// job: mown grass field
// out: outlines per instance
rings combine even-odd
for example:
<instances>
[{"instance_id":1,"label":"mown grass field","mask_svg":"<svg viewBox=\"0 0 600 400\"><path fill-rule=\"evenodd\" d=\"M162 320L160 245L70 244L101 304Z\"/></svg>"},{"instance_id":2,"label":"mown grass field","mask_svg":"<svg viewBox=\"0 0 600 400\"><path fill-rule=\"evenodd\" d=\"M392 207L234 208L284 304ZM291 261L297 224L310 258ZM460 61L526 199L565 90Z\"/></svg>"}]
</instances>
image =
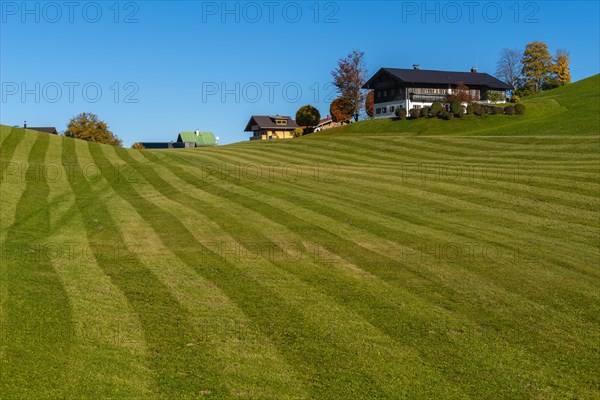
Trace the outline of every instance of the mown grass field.
<instances>
[{"instance_id":1,"label":"mown grass field","mask_svg":"<svg viewBox=\"0 0 600 400\"><path fill-rule=\"evenodd\" d=\"M0 242L2 246L0 314L2 333L0 353L1 399L189 399L212 398L280 399L497 399L600 399L600 273L599 269L600 131L556 135L516 136L489 135L478 137L332 134L279 142L238 144L208 149L169 151L138 151L111 147L2 126L0 134L1 190Z\"/></svg>"}]
</instances>

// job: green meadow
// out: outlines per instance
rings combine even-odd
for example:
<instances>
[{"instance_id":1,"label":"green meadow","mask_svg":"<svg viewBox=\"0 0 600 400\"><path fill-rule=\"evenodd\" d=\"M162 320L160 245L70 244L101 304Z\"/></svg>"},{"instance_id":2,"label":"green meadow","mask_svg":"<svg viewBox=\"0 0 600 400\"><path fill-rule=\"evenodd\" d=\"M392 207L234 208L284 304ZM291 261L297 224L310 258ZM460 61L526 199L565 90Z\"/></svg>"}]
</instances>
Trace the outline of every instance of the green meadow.
<instances>
[{"instance_id":1,"label":"green meadow","mask_svg":"<svg viewBox=\"0 0 600 400\"><path fill-rule=\"evenodd\" d=\"M1 193L0 239L2 260L0 270L0 398L7 399L579 399L600 399L600 219L600 177L599 76L525 100L527 114L519 116L466 117L460 120L367 121L293 140L242 143L212 148L154 151L124 149L4 126L0 130Z\"/></svg>"}]
</instances>

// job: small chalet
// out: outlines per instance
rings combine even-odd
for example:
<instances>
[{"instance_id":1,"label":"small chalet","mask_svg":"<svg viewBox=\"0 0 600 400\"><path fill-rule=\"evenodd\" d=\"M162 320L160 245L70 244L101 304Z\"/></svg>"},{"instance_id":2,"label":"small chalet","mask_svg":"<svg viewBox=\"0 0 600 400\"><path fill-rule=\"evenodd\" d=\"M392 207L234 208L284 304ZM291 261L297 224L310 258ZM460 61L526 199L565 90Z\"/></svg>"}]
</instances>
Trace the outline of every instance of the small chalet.
<instances>
[{"instance_id":1,"label":"small chalet","mask_svg":"<svg viewBox=\"0 0 600 400\"><path fill-rule=\"evenodd\" d=\"M462 72L427 70L421 70L419 66L415 64L412 69L382 68L366 82L362 89L374 89L374 118L394 116L395 111L398 107L407 109L431 106L433 102L445 102L447 97L452 94L460 81L467 86L473 99L478 102L490 103L489 97L492 92L496 92L504 102L506 98L506 91L512 89L509 85L486 73L480 73L473 67L470 72Z\"/></svg>"},{"instance_id":2,"label":"small chalet","mask_svg":"<svg viewBox=\"0 0 600 400\"><path fill-rule=\"evenodd\" d=\"M293 132L298 126L295 121L288 116L263 116L253 115L250 119L245 129L245 132L252 132L251 140L287 139L289 138L293 138Z\"/></svg>"}]
</instances>

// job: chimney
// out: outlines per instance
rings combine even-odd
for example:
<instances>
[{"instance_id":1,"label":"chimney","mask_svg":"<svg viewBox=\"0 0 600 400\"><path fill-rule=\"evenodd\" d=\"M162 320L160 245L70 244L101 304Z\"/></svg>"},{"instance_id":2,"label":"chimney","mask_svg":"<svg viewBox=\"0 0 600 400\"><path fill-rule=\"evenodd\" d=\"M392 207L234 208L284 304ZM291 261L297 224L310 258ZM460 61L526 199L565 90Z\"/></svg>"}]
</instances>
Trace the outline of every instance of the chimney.
<instances>
[{"instance_id":1,"label":"chimney","mask_svg":"<svg viewBox=\"0 0 600 400\"><path fill-rule=\"evenodd\" d=\"M199 130L195 130L196 137L197 136L201 133L200 132Z\"/></svg>"},{"instance_id":2,"label":"chimney","mask_svg":"<svg viewBox=\"0 0 600 400\"><path fill-rule=\"evenodd\" d=\"M477 73L477 67L473 66L471 69L471 73Z\"/></svg>"},{"instance_id":3,"label":"chimney","mask_svg":"<svg viewBox=\"0 0 600 400\"><path fill-rule=\"evenodd\" d=\"M413 64L413 69L416 70L420 70L420 65L418 64Z\"/></svg>"}]
</instances>

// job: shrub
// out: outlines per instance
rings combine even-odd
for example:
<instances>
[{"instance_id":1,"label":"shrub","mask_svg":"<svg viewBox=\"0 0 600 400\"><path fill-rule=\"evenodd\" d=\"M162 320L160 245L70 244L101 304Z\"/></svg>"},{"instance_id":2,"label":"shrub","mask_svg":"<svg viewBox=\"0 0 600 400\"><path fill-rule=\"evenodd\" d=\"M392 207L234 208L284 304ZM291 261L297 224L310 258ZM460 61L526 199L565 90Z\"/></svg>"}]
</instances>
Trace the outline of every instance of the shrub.
<instances>
[{"instance_id":1,"label":"shrub","mask_svg":"<svg viewBox=\"0 0 600 400\"><path fill-rule=\"evenodd\" d=\"M433 117L435 117L439 115L444 109L443 105L439 102L433 102L431 108L431 113Z\"/></svg>"},{"instance_id":2,"label":"shrub","mask_svg":"<svg viewBox=\"0 0 600 400\"><path fill-rule=\"evenodd\" d=\"M141 150L146 148L141 144L142 143L137 142L135 143L131 146L132 149Z\"/></svg>"},{"instance_id":3,"label":"shrub","mask_svg":"<svg viewBox=\"0 0 600 400\"><path fill-rule=\"evenodd\" d=\"M513 95L510 100L511 103L520 103L521 100L519 96L517 95Z\"/></svg>"},{"instance_id":4,"label":"shrub","mask_svg":"<svg viewBox=\"0 0 600 400\"><path fill-rule=\"evenodd\" d=\"M484 109L481 105L477 103L473 103L472 105L473 109L473 114L477 115L478 116L482 116L485 114L485 110Z\"/></svg>"},{"instance_id":5,"label":"shrub","mask_svg":"<svg viewBox=\"0 0 600 400\"><path fill-rule=\"evenodd\" d=\"M430 117L429 116L429 108L427 107L422 107L420 110L420 116L424 118Z\"/></svg>"},{"instance_id":6,"label":"shrub","mask_svg":"<svg viewBox=\"0 0 600 400\"><path fill-rule=\"evenodd\" d=\"M450 111L455 114L460 112L461 110L461 103L458 101L452 101L450 104Z\"/></svg>"},{"instance_id":7,"label":"shrub","mask_svg":"<svg viewBox=\"0 0 600 400\"><path fill-rule=\"evenodd\" d=\"M492 114L497 115L502 114L503 108L501 107L492 107Z\"/></svg>"},{"instance_id":8,"label":"shrub","mask_svg":"<svg viewBox=\"0 0 600 400\"><path fill-rule=\"evenodd\" d=\"M453 113L446 111L444 111L441 115L443 119L448 120L454 119L452 118L454 117Z\"/></svg>"},{"instance_id":9,"label":"shrub","mask_svg":"<svg viewBox=\"0 0 600 400\"><path fill-rule=\"evenodd\" d=\"M396 108L395 113L396 117L401 120L405 120L407 116L407 112L405 108L399 108Z\"/></svg>"},{"instance_id":10,"label":"shrub","mask_svg":"<svg viewBox=\"0 0 600 400\"><path fill-rule=\"evenodd\" d=\"M500 102L504 100L504 96L503 92L497 91L489 91L487 96L488 100L492 101L493 102Z\"/></svg>"},{"instance_id":11,"label":"shrub","mask_svg":"<svg viewBox=\"0 0 600 400\"><path fill-rule=\"evenodd\" d=\"M296 138L301 136L305 133L304 132L302 128L295 128L292 133L293 137Z\"/></svg>"},{"instance_id":12,"label":"shrub","mask_svg":"<svg viewBox=\"0 0 600 400\"><path fill-rule=\"evenodd\" d=\"M520 115L521 115L525 113L526 109L525 105L521 104L522 103L518 103L514 106L515 112L515 114Z\"/></svg>"},{"instance_id":13,"label":"shrub","mask_svg":"<svg viewBox=\"0 0 600 400\"><path fill-rule=\"evenodd\" d=\"M409 112L410 117L411 119L415 119L419 118L420 114L420 110L416 108L412 108Z\"/></svg>"},{"instance_id":14,"label":"shrub","mask_svg":"<svg viewBox=\"0 0 600 400\"><path fill-rule=\"evenodd\" d=\"M504 109L504 113L507 115L514 115L515 113L515 107L513 106L506 106Z\"/></svg>"},{"instance_id":15,"label":"shrub","mask_svg":"<svg viewBox=\"0 0 600 400\"><path fill-rule=\"evenodd\" d=\"M472 105L471 103L467 105L466 109L466 113L469 114L474 114L474 108L473 103Z\"/></svg>"}]
</instances>

